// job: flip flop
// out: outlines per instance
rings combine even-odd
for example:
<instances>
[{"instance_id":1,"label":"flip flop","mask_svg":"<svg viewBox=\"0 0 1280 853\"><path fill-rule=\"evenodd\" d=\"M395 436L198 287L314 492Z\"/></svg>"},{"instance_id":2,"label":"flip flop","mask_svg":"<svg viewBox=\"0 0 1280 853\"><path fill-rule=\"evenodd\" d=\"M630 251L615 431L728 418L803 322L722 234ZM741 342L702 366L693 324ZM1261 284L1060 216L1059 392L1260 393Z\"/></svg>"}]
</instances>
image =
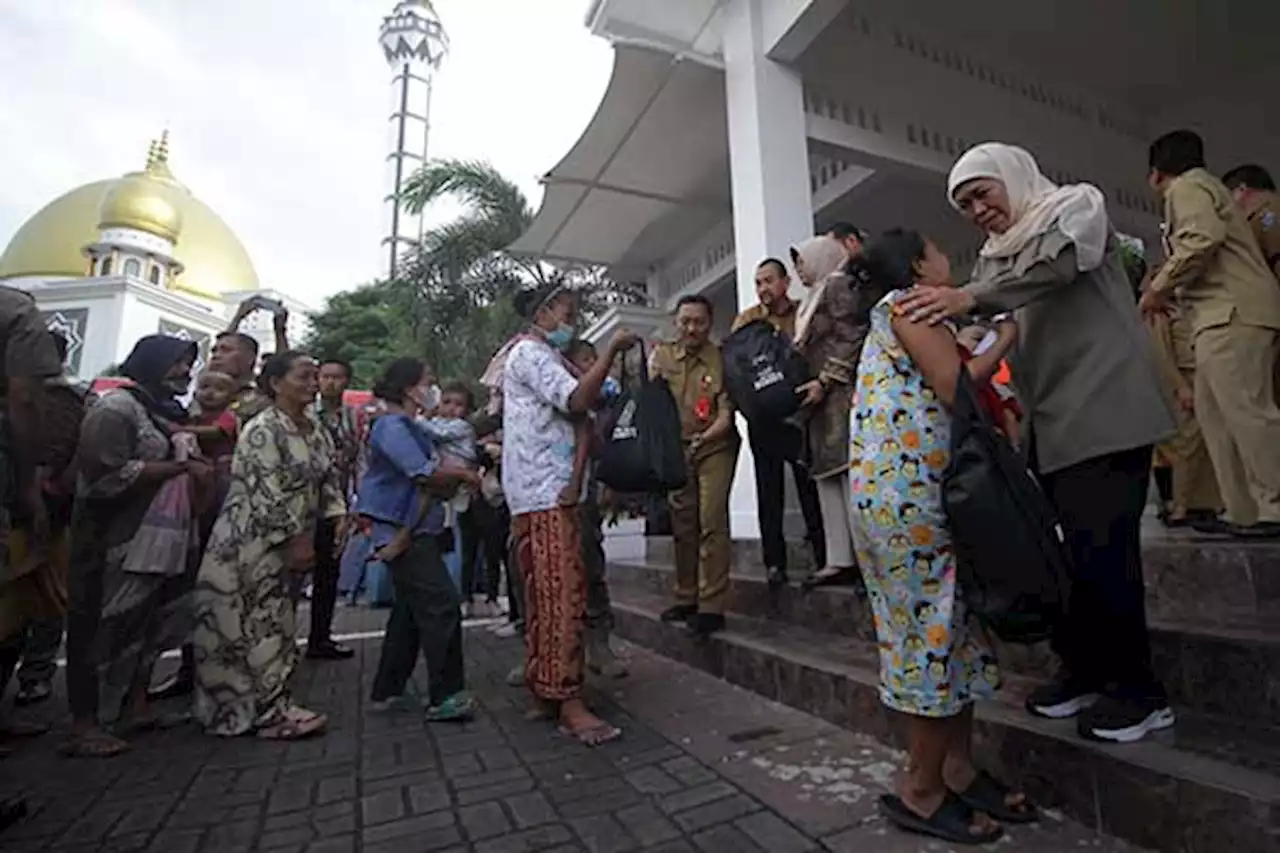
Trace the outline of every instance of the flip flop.
<instances>
[{"instance_id":1,"label":"flip flop","mask_svg":"<svg viewBox=\"0 0 1280 853\"><path fill-rule=\"evenodd\" d=\"M595 748L619 739L622 735L622 730L602 721L599 724L576 730L563 726L558 727L558 731L562 736L575 739L585 746Z\"/></svg>"},{"instance_id":2,"label":"flip flop","mask_svg":"<svg viewBox=\"0 0 1280 853\"><path fill-rule=\"evenodd\" d=\"M254 732L257 738L265 740L294 741L306 739L322 733L327 726L327 718L324 714L297 709L291 709L283 713L284 719L276 723L259 728Z\"/></svg>"},{"instance_id":3,"label":"flip flop","mask_svg":"<svg viewBox=\"0 0 1280 853\"><path fill-rule=\"evenodd\" d=\"M467 722L474 718L476 706L473 699L462 694L455 694L438 703L427 708L424 715L428 722Z\"/></svg>"},{"instance_id":4,"label":"flip flop","mask_svg":"<svg viewBox=\"0 0 1280 853\"><path fill-rule=\"evenodd\" d=\"M1038 821L1039 815L1038 807L1024 794L1017 792L985 771L979 771L975 778L965 790L953 792L961 801L976 811L984 812L999 822L1011 824L1028 824ZM1008 804L1008 799L1011 794L1019 794L1023 800L1015 805Z\"/></svg>"},{"instance_id":5,"label":"flip flop","mask_svg":"<svg viewBox=\"0 0 1280 853\"><path fill-rule=\"evenodd\" d=\"M980 845L991 843L1003 837L1003 829L996 825L984 833L973 833L972 828L975 810L948 790L937 810L927 818L922 817L912 810L896 795L888 794L880 796L879 805L882 813L891 824L904 831L935 838L955 844Z\"/></svg>"},{"instance_id":6,"label":"flip flop","mask_svg":"<svg viewBox=\"0 0 1280 853\"><path fill-rule=\"evenodd\" d=\"M131 746L128 742L104 732L78 737L73 737L59 746L58 751L61 756L72 758L111 758L122 754L130 750Z\"/></svg>"},{"instance_id":7,"label":"flip flop","mask_svg":"<svg viewBox=\"0 0 1280 853\"><path fill-rule=\"evenodd\" d=\"M169 730L188 725L192 722L192 714L187 711L173 711L150 715L134 720L127 720L119 728L120 734L135 734L148 733Z\"/></svg>"},{"instance_id":8,"label":"flip flop","mask_svg":"<svg viewBox=\"0 0 1280 853\"><path fill-rule=\"evenodd\" d=\"M844 567L828 573L815 572L806 577L801 583L801 589L806 592L823 587L841 585L850 585L855 584L858 576L857 570L850 567Z\"/></svg>"}]
</instances>

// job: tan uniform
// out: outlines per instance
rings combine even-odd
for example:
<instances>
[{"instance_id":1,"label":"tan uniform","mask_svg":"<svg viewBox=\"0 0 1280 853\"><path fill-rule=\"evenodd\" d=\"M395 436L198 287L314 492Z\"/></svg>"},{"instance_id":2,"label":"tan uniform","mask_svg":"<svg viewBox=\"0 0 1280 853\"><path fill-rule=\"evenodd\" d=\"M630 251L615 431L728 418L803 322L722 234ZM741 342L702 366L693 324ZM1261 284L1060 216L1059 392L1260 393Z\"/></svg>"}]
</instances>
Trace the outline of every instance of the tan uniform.
<instances>
[{"instance_id":1,"label":"tan uniform","mask_svg":"<svg viewBox=\"0 0 1280 853\"><path fill-rule=\"evenodd\" d=\"M679 345L664 344L655 349L650 364L651 374L667 380L680 411L690 473L687 486L669 495L676 560L676 597L679 604L696 604L700 613L723 614L726 606L730 566L729 495L741 441L734 425L722 436L692 451L690 441L713 424L722 413L733 413L725 385L723 360L719 347L710 343L694 354Z\"/></svg>"},{"instance_id":2,"label":"tan uniform","mask_svg":"<svg viewBox=\"0 0 1280 853\"><path fill-rule=\"evenodd\" d=\"M788 300L786 311L779 313L775 313L762 304L755 305L738 314L731 327L731 331L736 331L751 322L758 320L765 320L790 339L794 339L796 318L796 302Z\"/></svg>"},{"instance_id":3,"label":"tan uniform","mask_svg":"<svg viewBox=\"0 0 1280 853\"><path fill-rule=\"evenodd\" d=\"M1274 366L1280 354L1280 292L1243 215L1234 204L1224 184L1199 167L1174 179L1165 190L1165 221L1168 258L1150 286L1156 292L1175 291L1190 328L1195 353L1194 404L1230 522L1246 525L1256 522L1280 522L1280 452L1275 441L1280 432L1280 413L1275 400Z\"/></svg>"},{"instance_id":4,"label":"tan uniform","mask_svg":"<svg viewBox=\"0 0 1280 853\"><path fill-rule=\"evenodd\" d=\"M1280 197L1274 192L1259 192L1258 199L1247 212L1248 223L1269 268L1275 277L1280 281Z\"/></svg>"},{"instance_id":5,"label":"tan uniform","mask_svg":"<svg viewBox=\"0 0 1280 853\"><path fill-rule=\"evenodd\" d=\"M1219 512L1222 507L1215 474L1199 424L1194 414L1177 405L1178 433L1157 447L1157 453L1167 459L1172 470L1173 515L1184 518L1188 511ZM1194 390L1195 358L1188 324L1177 310L1155 314L1145 318L1157 352L1157 361L1167 393L1174 398Z\"/></svg>"}]
</instances>

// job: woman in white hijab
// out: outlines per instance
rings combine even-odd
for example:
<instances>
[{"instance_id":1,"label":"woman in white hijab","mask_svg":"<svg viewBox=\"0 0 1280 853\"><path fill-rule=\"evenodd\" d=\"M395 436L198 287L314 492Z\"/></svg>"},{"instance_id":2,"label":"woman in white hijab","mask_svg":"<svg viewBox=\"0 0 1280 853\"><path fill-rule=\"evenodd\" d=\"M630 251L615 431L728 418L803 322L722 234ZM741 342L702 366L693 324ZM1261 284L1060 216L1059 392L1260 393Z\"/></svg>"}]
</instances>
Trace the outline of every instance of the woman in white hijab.
<instances>
[{"instance_id":1,"label":"woman in white hijab","mask_svg":"<svg viewBox=\"0 0 1280 853\"><path fill-rule=\"evenodd\" d=\"M1031 714L1056 719L1078 716L1081 735L1112 742L1131 742L1175 722L1164 689L1152 673L1147 629L1139 531L1147 496L1153 445L1172 435L1175 423L1124 267L1120 244L1110 225L1101 191L1088 184L1059 187L1043 175L1031 153L1013 146L990 142L967 151L954 165L948 181L948 201L986 236L968 283L963 289L915 288L897 307L914 321L934 323L963 314L993 315L1016 310L1020 339L1010 360L1016 388L1027 412L1031 462L1062 521L1074 561L1073 597L1053 643L1063 665L1058 679L1033 693L1026 704Z\"/></svg>"},{"instance_id":2,"label":"woman in white hijab","mask_svg":"<svg viewBox=\"0 0 1280 853\"><path fill-rule=\"evenodd\" d=\"M866 329L868 311L859 311L852 278L843 271L849 257L839 241L829 236L817 236L791 249L791 256L799 277L808 290L797 312L796 349L807 359L813 379L800 388L805 408L805 458L817 490L823 527L823 543L815 545L818 569L803 581L805 588L844 583L860 585L853 548L848 487L849 456L849 419L853 378ZM771 571L771 581L780 580Z\"/></svg>"}]
</instances>

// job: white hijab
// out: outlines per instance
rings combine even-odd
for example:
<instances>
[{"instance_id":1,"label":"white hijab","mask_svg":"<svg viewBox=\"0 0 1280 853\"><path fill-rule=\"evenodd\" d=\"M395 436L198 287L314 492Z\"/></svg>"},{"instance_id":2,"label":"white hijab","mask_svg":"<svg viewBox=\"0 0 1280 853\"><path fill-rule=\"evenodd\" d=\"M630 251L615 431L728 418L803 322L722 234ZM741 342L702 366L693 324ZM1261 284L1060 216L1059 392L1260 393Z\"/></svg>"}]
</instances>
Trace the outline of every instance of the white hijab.
<instances>
[{"instance_id":1,"label":"white hijab","mask_svg":"<svg viewBox=\"0 0 1280 853\"><path fill-rule=\"evenodd\" d=\"M839 271L848 259L846 249L835 239L828 236L819 236L810 239L792 249L793 254L804 261L806 272L813 280L798 308L795 332L795 340L797 344L803 343L830 276Z\"/></svg>"},{"instance_id":2,"label":"white hijab","mask_svg":"<svg viewBox=\"0 0 1280 853\"><path fill-rule=\"evenodd\" d=\"M984 258L1004 258L1016 255L1030 242L1057 227L1075 244L1078 270L1085 272L1101 266L1110 227L1103 194L1092 184L1079 184L1059 187L1042 174L1034 157L1022 148L1001 143L985 143L972 148L960 157L952 167L948 180L948 201L956 208L955 191L966 182L980 178L992 178L1003 182L1009 199L1013 224L1004 234L990 234L979 252Z\"/></svg>"}]
</instances>

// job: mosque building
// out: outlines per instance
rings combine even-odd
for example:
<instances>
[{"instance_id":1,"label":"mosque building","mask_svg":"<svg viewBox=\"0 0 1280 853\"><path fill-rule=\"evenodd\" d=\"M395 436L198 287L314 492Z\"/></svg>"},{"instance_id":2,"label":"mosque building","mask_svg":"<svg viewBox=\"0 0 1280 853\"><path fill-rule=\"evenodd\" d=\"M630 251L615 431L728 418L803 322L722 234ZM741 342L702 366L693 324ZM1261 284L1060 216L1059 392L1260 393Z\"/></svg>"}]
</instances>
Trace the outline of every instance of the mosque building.
<instances>
[{"instance_id":1,"label":"mosque building","mask_svg":"<svg viewBox=\"0 0 1280 853\"><path fill-rule=\"evenodd\" d=\"M289 338L296 341L306 335L310 307L283 293L262 288L247 250L232 229L173 175L169 162L168 133L152 143L143 170L73 188L36 212L14 234L0 258L0 284L26 290L34 296L47 324L69 338L68 368L83 379L92 379L123 359L139 337L161 332L197 341L203 362L214 336L225 329L241 302L256 295L279 301L290 311ZM260 310L247 318L239 329L257 338L265 353L274 350L272 318Z\"/></svg>"}]
</instances>

